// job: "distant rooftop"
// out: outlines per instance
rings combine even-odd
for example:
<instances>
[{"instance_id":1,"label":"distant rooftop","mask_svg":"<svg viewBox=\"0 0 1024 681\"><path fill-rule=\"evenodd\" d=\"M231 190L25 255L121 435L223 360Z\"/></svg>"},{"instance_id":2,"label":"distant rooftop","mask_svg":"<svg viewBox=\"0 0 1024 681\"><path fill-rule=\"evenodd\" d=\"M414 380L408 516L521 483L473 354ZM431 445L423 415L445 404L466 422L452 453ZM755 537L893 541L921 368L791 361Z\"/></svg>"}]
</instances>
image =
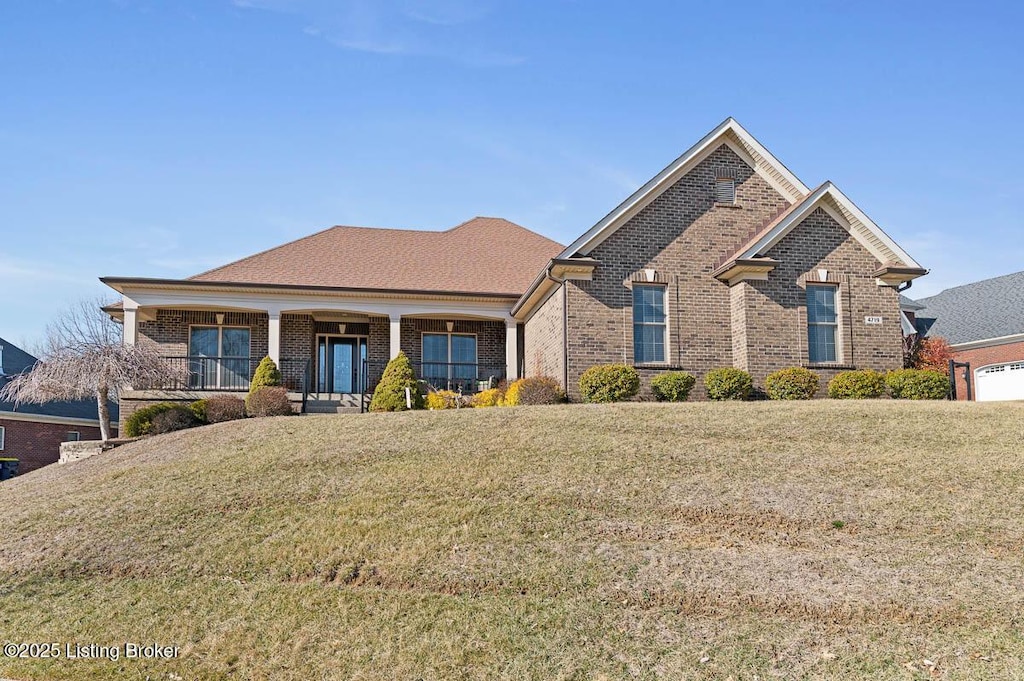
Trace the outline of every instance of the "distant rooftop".
<instances>
[{"instance_id":1,"label":"distant rooftop","mask_svg":"<svg viewBox=\"0 0 1024 681\"><path fill-rule=\"evenodd\" d=\"M916 312L919 329L923 328L929 336L941 336L953 345L1024 333L1024 271L947 289L936 295L915 301L925 308Z\"/></svg>"}]
</instances>

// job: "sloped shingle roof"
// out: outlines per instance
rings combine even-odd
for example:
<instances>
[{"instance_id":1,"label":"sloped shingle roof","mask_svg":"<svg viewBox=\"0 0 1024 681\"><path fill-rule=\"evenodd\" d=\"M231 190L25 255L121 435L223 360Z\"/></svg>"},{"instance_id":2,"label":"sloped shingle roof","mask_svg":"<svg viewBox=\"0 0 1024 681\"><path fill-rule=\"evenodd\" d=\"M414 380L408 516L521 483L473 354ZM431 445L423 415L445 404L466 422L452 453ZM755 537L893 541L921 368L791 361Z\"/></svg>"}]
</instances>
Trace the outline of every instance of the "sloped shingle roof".
<instances>
[{"instance_id":1,"label":"sloped shingle roof","mask_svg":"<svg viewBox=\"0 0 1024 681\"><path fill-rule=\"evenodd\" d=\"M1024 271L948 289L934 296L917 300L925 308L915 313L920 326L930 336L941 336L953 345L1024 333Z\"/></svg>"},{"instance_id":2,"label":"sloped shingle roof","mask_svg":"<svg viewBox=\"0 0 1024 681\"><path fill-rule=\"evenodd\" d=\"M86 399L73 401L53 402L42 404L20 404L16 406L10 402L0 401L0 412L14 412L23 414L97 420L98 416L97 404L95 400ZM38 362L37 358L0 337L0 387L6 385L12 376L29 370ZM116 402L112 401L109 404L111 419L116 422L118 418L118 410Z\"/></svg>"},{"instance_id":3,"label":"sloped shingle roof","mask_svg":"<svg viewBox=\"0 0 1024 681\"><path fill-rule=\"evenodd\" d=\"M542 268L563 249L562 245L507 220L487 217L476 217L451 229L442 232L342 226L337 226L191 277L193 281L375 289L448 291L468 293L497 293L518 295L525 291Z\"/></svg>"}]
</instances>

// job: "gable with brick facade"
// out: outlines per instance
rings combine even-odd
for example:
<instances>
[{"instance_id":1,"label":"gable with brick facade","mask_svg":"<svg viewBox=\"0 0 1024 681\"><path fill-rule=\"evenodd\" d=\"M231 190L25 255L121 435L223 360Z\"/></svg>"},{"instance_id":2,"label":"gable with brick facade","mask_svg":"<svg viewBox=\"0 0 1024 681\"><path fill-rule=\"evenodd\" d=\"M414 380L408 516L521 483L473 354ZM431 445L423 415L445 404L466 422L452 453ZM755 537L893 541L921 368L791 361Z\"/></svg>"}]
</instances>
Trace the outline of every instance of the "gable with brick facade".
<instances>
[{"instance_id":1,"label":"gable with brick facade","mask_svg":"<svg viewBox=\"0 0 1024 681\"><path fill-rule=\"evenodd\" d=\"M700 377L715 367L734 366L751 372L758 384L774 369L804 365L828 377L845 368L893 369L901 365L902 347L898 287L927 272L830 182L811 191L733 119L726 120L569 246L528 289L512 313L525 322L525 367L527 374L561 370L559 377L573 396L581 373L595 364L622 362L636 367L647 385L652 375L669 370L686 370ZM808 286L812 295L827 296L828 324L819 324L817 307L808 319ZM826 331L834 346L825 355L807 339L812 331L818 344ZM809 323L829 329L809 331Z\"/></svg>"}]
</instances>

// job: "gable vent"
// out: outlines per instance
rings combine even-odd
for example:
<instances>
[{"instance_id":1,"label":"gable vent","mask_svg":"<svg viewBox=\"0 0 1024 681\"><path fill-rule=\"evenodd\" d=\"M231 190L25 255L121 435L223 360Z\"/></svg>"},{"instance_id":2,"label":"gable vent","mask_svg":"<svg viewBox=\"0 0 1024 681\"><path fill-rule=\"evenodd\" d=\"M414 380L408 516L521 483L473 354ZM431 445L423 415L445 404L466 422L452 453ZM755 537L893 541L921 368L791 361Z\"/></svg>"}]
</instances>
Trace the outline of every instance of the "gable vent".
<instances>
[{"instance_id":1,"label":"gable vent","mask_svg":"<svg viewBox=\"0 0 1024 681\"><path fill-rule=\"evenodd\" d=\"M735 204L735 179L726 177L720 177L716 179L715 190L715 203Z\"/></svg>"}]
</instances>

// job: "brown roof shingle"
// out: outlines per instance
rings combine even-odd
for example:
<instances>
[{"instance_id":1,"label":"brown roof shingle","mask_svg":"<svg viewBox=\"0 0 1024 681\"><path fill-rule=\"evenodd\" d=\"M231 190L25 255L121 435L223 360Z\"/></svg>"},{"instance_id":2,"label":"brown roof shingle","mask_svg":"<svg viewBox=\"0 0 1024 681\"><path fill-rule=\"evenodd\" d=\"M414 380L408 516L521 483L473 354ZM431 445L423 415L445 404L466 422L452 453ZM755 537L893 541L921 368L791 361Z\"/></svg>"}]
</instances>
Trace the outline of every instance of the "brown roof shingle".
<instances>
[{"instance_id":1,"label":"brown roof shingle","mask_svg":"<svg viewBox=\"0 0 1024 681\"><path fill-rule=\"evenodd\" d=\"M192 281L290 285L302 286L483 293L522 294L541 269L564 249L562 245L502 218L477 217L445 231L428 231L336 226L191 277Z\"/></svg>"}]
</instances>

